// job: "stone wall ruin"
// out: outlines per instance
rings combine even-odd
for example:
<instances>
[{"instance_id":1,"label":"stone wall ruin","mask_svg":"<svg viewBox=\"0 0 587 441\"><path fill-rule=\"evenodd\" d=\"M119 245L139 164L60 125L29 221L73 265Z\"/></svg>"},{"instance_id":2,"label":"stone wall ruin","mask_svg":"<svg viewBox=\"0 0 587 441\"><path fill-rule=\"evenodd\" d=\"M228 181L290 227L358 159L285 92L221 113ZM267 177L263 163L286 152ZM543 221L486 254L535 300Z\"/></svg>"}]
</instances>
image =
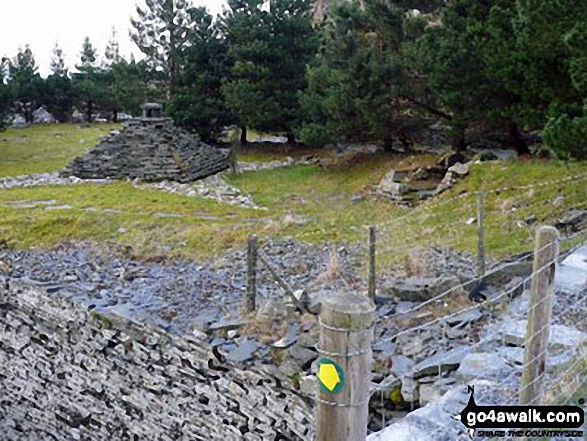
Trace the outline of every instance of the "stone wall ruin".
<instances>
[{"instance_id":1,"label":"stone wall ruin","mask_svg":"<svg viewBox=\"0 0 587 441\"><path fill-rule=\"evenodd\" d=\"M94 314L65 301L52 298L38 288L15 286L16 282L7 290L0 290L0 440L179 440L312 440L313 415L310 404L287 386L287 381L262 367L246 371L215 357L205 343L193 337L182 338L117 317Z\"/></svg>"},{"instance_id":2,"label":"stone wall ruin","mask_svg":"<svg viewBox=\"0 0 587 441\"><path fill-rule=\"evenodd\" d=\"M166 180L184 183L202 179L228 169L230 164L225 153L204 143L185 130L175 126L169 118L145 118L132 120L119 132L115 131L103 139L86 154L73 160L73 162L59 173L63 177L73 176L84 179L103 179L107 178L118 179L139 179L146 182L156 182Z\"/></svg>"}]
</instances>

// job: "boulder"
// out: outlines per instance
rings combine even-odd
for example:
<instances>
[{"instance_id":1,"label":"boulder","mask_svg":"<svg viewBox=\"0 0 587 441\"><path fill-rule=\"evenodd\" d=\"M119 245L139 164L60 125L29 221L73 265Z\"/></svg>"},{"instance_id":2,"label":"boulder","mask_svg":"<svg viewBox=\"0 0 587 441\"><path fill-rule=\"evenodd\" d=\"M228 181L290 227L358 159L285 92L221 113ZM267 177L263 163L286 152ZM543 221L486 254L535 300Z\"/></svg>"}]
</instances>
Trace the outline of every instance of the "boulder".
<instances>
[{"instance_id":1,"label":"boulder","mask_svg":"<svg viewBox=\"0 0 587 441\"><path fill-rule=\"evenodd\" d=\"M286 352L282 362L279 367L279 370L286 375L289 376L302 372L308 369L312 366L312 362L316 360L318 356L317 352L311 349L305 348L297 344L295 344L286 350Z\"/></svg>"},{"instance_id":2,"label":"boulder","mask_svg":"<svg viewBox=\"0 0 587 441\"><path fill-rule=\"evenodd\" d=\"M469 174L469 165L461 163L462 162L457 162L448 169L448 171L453 173L454 175L461 176L465 176Z\"/></svg>"},{"instance_id":3,"label":"boulder","mask_svg":"<svg viewBox=\"0 0 587 441\"><path fill-rule=\"evenodd\" d=\"M462 324L466 324L473 323L481 319L483 315L478 308L475 308L470 310L465 311L453 316L446 319L446 323L452 326L458 326Z\"/></svg>"},{"instance_id":4,"label":"boulder","mask_svg":"<svg viewBox=\"0 0 587 441\"><path fill-rule=\"evenodd\" d=\"M306 376L301 376L299 382L300 387L300 391L303 395L311 397L315 397L316 391L316 375L308 375Z\"/></svg>"},{"instance_id":5,"label":"boulder","mask_svg":"<svg viewBox=\"0 0 587 441\"><path fill-rule=\"evenodd\" d=\"M248 340L241 344L235 349L231 351L226 355L226 359L232 362L237 363L242 363L253 359L255 352L260 348L259 344L253 341Z\"/></svg>"},{"instance_id":6,"label":"boulder","mask_svg":"<svg viewBox=\"0 0 587 441\"><path fill-rule=\"evenodd\" d=\"M469 353L470 349L468 346L458 346L446 352L440 352L428 358L417 364L414 368L414 378L418 379L426 376L437 375L457 369L465 356Z\"/></svg>"},{"instance_id":7,"label":"boulder","mask_svg":"<svg viewBox=\"0 0 587 441\"><path fill-rule=\"evenodd\" d=\"M577 347L583 342L587 340L587 333L583 332L571 327L556 324L550 326L550 332L549 345L555 346L572 347ZM514 346L524 346L527 327L527 320L519 320L521 321L505 322L502 328L503 331L504 343Z\"/></svg>"},{"instance_id":8,"label":"boulder","mask_svg":"<svg viewBox=\"0 0 587 441\"><path fill-rule=\"evenodd\" d=\"M455 415L460 414L465 407L469 399L469 394L466 386L460 385L452 388L441 397L425 406L410 413L404 418L381 431L368 436L366 441L451 441L463 439L469 439L468 430L461 422L454 419ZM476 391L483 386L479 383L475 384Z\"/></svg>"},{"instance_id":9,"label":"boulder","mask_svg":"<svg viewBox=\"0 0 587 441\"><path fill-rule=\"evenodd\" d=\"M72 114L72 121L75 122L84 122L85 120L85 115L77 110L75 110Z\"/></svg>"},{"instance_id":10,"label":"boulder","mask_svg":"<svg viewBox=\"0 0 587 441\"><path fill-rule=\"evenodd\" d=\"M397 355L392 357L392 365L391 370L392 374L401 379L402 378L409 375L413 372L414 366L414 362L409 358L405 356L401 355Z\"/></svg>"},{"instance_id":11,"label":"boulder","mask_svg":"<svg viewBox=\"0 0 587 441\"><path fill-rule=\"evenodd\" d=\"M487 285L496 286L504 286L509 284L514 278L519 277L525 279L529 277L532 273L532 260L506 263L492 269L482 278L482 282Z\"/></svg>"},{"instance_id":12,"label":"boulder","mask_svg":"<svg viewBox=\"0 0 587 441\"><path fill-rule=\"evenodd\" d=\"M486 379L495 379L502 378L510 374L511 369L507 364L505 360L501 355L494 353L469 353L461 361L460 365L456 373L458 377L466 383L475 378Z\"/></svg>"},{"instance_id":13,"label":"boulder","mask_svg":"<svg viewBox=\"0 0 587 441\"><path fill-rule=\"evenodd\" d=\"M12 126L15 127L24 127L28 125L25 119L22 115L18 114L16 114L13 119L12 122Z\"/></svg>"},{"instance_id":14,"label":"boulder","mask_svg":"<svg viewBox=\"0 0 587 441\"><path fill-rule=\"evenodd\" d=\"M429 383L427 384L420 384L419 391L419 403L422 407L440 398L445 393L437 384L433 383Z\"/></svg>"},{"instance_id":15,"label":"boulder","mask_svg":"<svg viewBox=\"0 0 587 441\"><path fill-rule=\"evenodd\" d=\"M555 226L558 230L569 231L577 231L584 227L587 222L587 210L582 210L572 209L565 217L555 224Z\"/></svg>"},{"instance_id":16,"label":"boulder","mask_svg":"<svg viewBox=\"0 0 587 441\"><path fill-rule=\"evenodd\" d=\"M482 150L476 155L474 159L482 162L498 160L506 161L510 160L514 160L517 158L517 154L514 150L502 149L492 149L490 150Z\"/></svg>"},{"instance_id":17,"label":"boulder","mask_svg":"<svg viewBox=\"0 0 587 441\"><path fill-rule=\"evenodd\" d=\"M438 160L438 165L442 166L445 168L451 167L457 163L462 163L466 162L466 158L460 153L451 151L441 157L439 161Z\"/></svg>"},{"instance_id":18,"label":"boulder","mask_svg":"<svg viewBox=\"0 0 587 441\"><path fill-rule=\"evenodd\" d=\"M35 123L40 124L44 124L55 123L56 121L54 117L47 110L42 107L39 108L33 112L33 119Z\"/></svg>"},{"instance_id":19,"label":"boulder","mask_svg":"<svg viewBox=\"0 0 587 441\"><path fill-rule=\"evenodd\" d=\"M417 381L413 377L409 376L405 376L401 378L401 394L404 401L410 403L418 402L420 398L419 393L419 385Z\"/></svg>"}]
</instances>

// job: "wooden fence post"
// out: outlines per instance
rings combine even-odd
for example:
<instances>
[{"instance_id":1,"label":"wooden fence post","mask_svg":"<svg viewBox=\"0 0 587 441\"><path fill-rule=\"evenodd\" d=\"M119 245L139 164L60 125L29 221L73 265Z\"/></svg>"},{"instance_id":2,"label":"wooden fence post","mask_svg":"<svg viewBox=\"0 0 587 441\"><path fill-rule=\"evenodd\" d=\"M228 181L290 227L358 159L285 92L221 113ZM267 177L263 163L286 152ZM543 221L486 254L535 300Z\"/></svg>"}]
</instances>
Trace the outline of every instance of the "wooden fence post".
<instances>
[{"instance_id":1,"label":"wooden fence post","mask_svg":"<svg viewBox=\"0 0 587 441\"><path fill-rule=\"evenodd\" d=\"M478 191L477 215L478 237L478 259L477 264L478 272L478 276L482 276L485 275L485 241L484 222L485 214L484 199L484 195L483 191Z\"/></svg>"},{"instance_id":2,"label":"wooden fence post","mask_svg":"<svg viewBox=\"0 0 587 441\"><path fill-rule=\"evenodd\" d=\"M554 283L556 263L559 251L558 231L552 226L542 226L537 229L531 287L529 303L528 322L525 342L524 365L524 371L522 376L519 400L519 405L538 404L542 391L542 378L545 372L550 329L550 320L554 295Z\"/></svg>"},{"instance_id":3,"label":"wooden fence post","mask_svg":"<svg viewBox=\"0 0 587 441\"><path fill-rule=\"evenodd\" d=\"M376 230L375 226L370 226L369 229L369 278L368 293L369 297L374 301L376 296Z\"/></svg>"},{"instance_id":4,"label":"wooden fence post","mask_svg":"<svg viewBox=\"0 0 587 441\"><path fill-rule=\"evenodd\" d=\"M317 434L316 441L365 441L367 435L368 413L370 394L372 359L371 345L373 338L373 330L375 306L372 300L365 295L345 293L329 297L323 303L320 318L320 335L319 352L321 356L318 362L316 402L317 400Z\"/></svg>"},{"instance_id":5,"label":"wooden fence post","mask_svg":"<svg viewBox=\"0 0 587 441\"><path fill-rule=\"evenodd\" d=\"M255 312L256 307L256 282L257 260L258 255L257 244L257 235L252 235L248 238L247 261L247 283L245 305L245 309L247 313Z\"/></svg>"}]
</instances>

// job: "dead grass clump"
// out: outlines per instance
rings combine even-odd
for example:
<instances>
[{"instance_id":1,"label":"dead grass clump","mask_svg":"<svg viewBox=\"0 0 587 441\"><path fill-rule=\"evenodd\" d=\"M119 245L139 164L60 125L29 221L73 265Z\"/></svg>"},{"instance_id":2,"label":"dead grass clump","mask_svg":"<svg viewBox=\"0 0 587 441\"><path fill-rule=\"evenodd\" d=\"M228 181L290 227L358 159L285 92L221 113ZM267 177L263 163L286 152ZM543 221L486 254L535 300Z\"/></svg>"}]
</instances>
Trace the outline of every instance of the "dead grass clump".
<instances>
[{"instance_id":1,"label":"dead grass clump","mask_svg":"<svg viewBox=\"0 0 587 441\"><path fill-rule=\"evenodd\" d=\"M430 275L429 266L424 251L420 249L414 249L409 251L406 257L406 272L408 277L427 277Z\"/></svg>"},{"instance_id":2,"label":"dead grass clump","mask_svg":"<svg viewBox=\"0 0 587 441\"><path fill-rule=\"evenodd\" d=\"M372 158L373 154L366 151L350 151L338 156L320 158L318 163L321 168L325 170L331 169L334 170L347 170L362 163L367 160Z\"/></svg>"},{"instance_id":3,"label":"dead grass clump","mask_svg":"<svg viewBox=\"0 0 587 441\"><path fill-rule=\"evenodd\" d=\"M333 248L331 252L330 257L329 263L326 269L323 273L319 274L316 280L319 283L326 283L341 279L342 277L342 269L339 261L339 257L337 251Z\"/></svg>"}]
</instances>

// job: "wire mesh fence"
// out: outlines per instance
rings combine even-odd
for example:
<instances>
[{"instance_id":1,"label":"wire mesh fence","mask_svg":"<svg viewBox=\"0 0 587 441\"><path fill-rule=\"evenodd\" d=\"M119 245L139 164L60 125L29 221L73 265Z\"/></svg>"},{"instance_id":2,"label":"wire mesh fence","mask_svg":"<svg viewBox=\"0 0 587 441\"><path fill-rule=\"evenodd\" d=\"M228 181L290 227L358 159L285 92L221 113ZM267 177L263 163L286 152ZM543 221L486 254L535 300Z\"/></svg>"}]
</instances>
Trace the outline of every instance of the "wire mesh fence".
<instances>
[{"instance_id":1,"label":"wire mesh fence","mask_svg":"<svg viewBox=\"0 0 587 441\"><path fill-rule=\"evenodd\" d=\"M456 385L485 380L492 386L479 394L478 402L503 405L524 404L556 405L563 404L584 405L587 391L587 269L576 265L577 253L587 255L582 248L587 236L587 217L581 209L586 205L587 174L579 174L533 185L505 187L476 193L466 193L424 204L377 225L350 229L362 233L365 240L351 248L359 265L339 269L332 279L343 289L363 292L374 298L377 306L374 353L374 380L371 403L371 431L383 428L405 413L431 402ZM538 264L537 257L552 247L552 243L536 246L536 230L540 225L552 225L557 227L556 255ZM562 187L571 181L575 184L563 195ZM545 294L537 300L530 297L535 290ZM545 274L548 280L544 287L538 282ZM542 322L531 325L539 312ZM568 273L577 280L569 284Z\"/></svg>"}]
</instances>

